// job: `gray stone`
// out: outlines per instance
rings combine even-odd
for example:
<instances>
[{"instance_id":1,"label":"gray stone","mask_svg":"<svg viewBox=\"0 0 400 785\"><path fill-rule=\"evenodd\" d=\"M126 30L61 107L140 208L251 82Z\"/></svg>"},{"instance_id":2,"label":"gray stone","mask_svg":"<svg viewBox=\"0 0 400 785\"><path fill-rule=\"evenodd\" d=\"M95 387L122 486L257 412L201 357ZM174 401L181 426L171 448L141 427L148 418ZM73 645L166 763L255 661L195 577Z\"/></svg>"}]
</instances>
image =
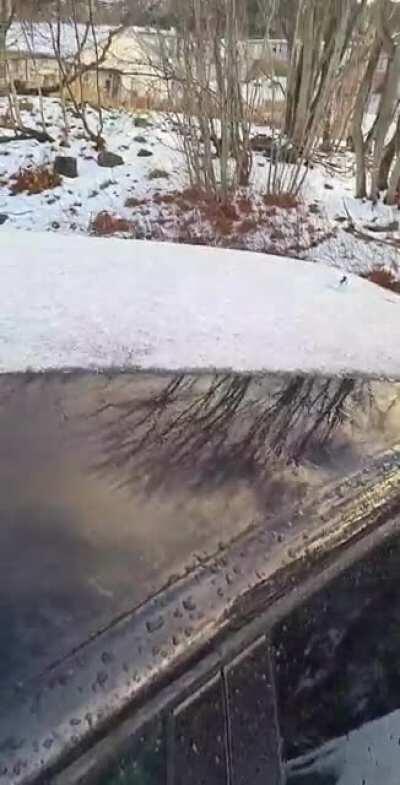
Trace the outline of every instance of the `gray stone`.
<instances>
[{"instance_id":1,"label":"gray stone","mask_svg":"<svg viewBox=\"0 0 400 785\"><path fill-rule=\"evenodd\" d=\"M0 225L4 224L8 219L10 217L6 214L2 213L0 213Z\"/></svg>"},{"instance_id":2,"label":"gray stone","mask_svg":"<svg viewBox=\"0 0 400 785\"><path fill-rule=\"evenodd\" d=\"M101 150L98 155L97 162L100 167L111 168L122 165L124 164L124 160L121 155L105 150Z\"/></svg>"},{"instance_id":3,"label":"gray stone","mask_svg":"<svg viewBox=\"0 0 400 785\"><path fill-rule=\"evenodd\" d=\"M72 156L56 156L54 163L54 172L60 175L72 178L78 178L78 172L77 159Z\"/></svg>"},{"instance_id":4,"label":"gray stone","mask_svg":"<svg viewBox=\"0 0 400 785\"><path fill-rule=\"evenodd\" d=\"M370 224L365 226L366 229L371 232L380 233L391 232L395 232L399 231L399 220L394 220L386 224Z\"/></svg>"},{"instance_id":5,"label":"gray stone","mask_svg":"<svg viewBox=\"0 0 400 785\"><path fill-rule=\"evenodd\" d=\"M137 152L138 157L148 157L153 155L154 154L150 151L144 148L142 148Z\"/></svg>"},{"instance_id":6,"label":"gray stone","mask_svg":"<svg viewBox=\"0 0 400 785\"><path fill-rule=\"evenodd\" d=\"M250 141L250 146L253 151L258 152L262 152L270 154L274 145L274 139L269 135L260 133L252 137Z\"/></svg>"},{"instance_id":7,"label":"gray stone","mask_svg":"<svg viewBox=\"0 0 400 785\"><path fill-rule=\"evenodd\" d=\"M143 128L152 127L152 125L147 119L147 118L139 116L140 117L136 117L134 121L134 125L139 128Z\"/></svg>"},{"instance_id":8,"label":"gray stone","mask_svg":"<svg viewBox=\"0 0 400 785\"><path fill-rule=\"evenodd\" d=\"M135 137L134 136L134 141L141 144L146 144L147 140L143 135L139 135Z\"/></svg>"},{"instance_id":9,"label":"gray stone","mask_svg":"<svg viewBox=\"0 0 400 785\"><path fill-rule=\"evenodd\" d=\"M162 179L168 179L170 174L166 171L162 169L154 169L149 173L148 178L149 180Z\"/></svg>"}]
</instances>

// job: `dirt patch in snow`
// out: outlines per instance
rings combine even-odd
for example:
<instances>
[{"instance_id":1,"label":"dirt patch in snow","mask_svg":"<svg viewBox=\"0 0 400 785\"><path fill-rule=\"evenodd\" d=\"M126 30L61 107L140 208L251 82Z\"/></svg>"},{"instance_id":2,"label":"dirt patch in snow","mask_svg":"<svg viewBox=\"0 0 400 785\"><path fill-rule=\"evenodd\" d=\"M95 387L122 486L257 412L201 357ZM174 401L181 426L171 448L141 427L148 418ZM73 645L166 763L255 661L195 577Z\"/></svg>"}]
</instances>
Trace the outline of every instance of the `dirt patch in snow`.
<instances>
[{"instance_id":1,"label":"dirt patch in snow","mask_svg":"<svg viewBox=\"0 0 400 785\"><path fill-rule=\"evenodd\" d=\"M173 241L178 243L201 244L243 250L254 250L281 255L303 256L307 251L329 237L334 229L330 223L309 210L308 206L291 194L265 195L244 191L235 196L227 203L218 201L204 191L194 187L166 193L159 192L144 198L128 197L124 206L132 211L132 220L135 225L135 236L148 239Z\"/></svg>"}]
</instances>

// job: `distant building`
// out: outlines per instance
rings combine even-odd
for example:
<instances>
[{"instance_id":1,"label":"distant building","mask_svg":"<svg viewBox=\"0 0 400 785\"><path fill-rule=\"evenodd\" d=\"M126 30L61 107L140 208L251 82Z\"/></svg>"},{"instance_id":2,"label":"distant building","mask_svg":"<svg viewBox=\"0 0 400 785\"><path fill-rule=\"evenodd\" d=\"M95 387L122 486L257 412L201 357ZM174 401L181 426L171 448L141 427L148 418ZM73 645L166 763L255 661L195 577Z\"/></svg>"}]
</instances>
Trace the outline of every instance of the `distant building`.
<instances>
[{"instance_id":1,"label":"distant building","mask_svg":"<svg viewBox=\"0 0 400 785\"><path fill-rule=\"evenodd\" d=\"M9 27L12 11L11 0L0 0L0 86L2 81L4 81L6 73L5 59L6 43L7 32Z\"/></svg>"},{"instance_id":2,"label":"distant building","mask_svg":"<svg viewBox=\"0 0 400 785\"><path fill-rule=\"evenodd\" d=\"M174 30L155 30L148 28L129 27L112 37L111 43L97 67L95 61L95 43L83 24L78 26L76 31L73 25L63 23L60 33L60 60L67 67L76 54L76 32L80 40L86 40L81 53L81 61L84 66L83 76L73 86L74 91L85 100L97 103L99 96L103 106L123 106L127 108L161 106L169 98L163 71L164 61L176 62L179 40ZM13 23L7 33L6 46L4 40L3 51L7 64L7 73L0 74L0 87L5 91L11 78L21 93L41 89L45 91L60 82L60 65L54 51L54 37L57 30L48 23ZM252 39L241 42L242 62L241 74L243 82L256 81L262 83L274 75L274 64L287 62L288 54L287 42L281 39L268 41ZM98 26L96 30L97 43L101 52L112 30L109 26ZM285 76L281 72L276 76Z\"/></svg>"}]
</instances>

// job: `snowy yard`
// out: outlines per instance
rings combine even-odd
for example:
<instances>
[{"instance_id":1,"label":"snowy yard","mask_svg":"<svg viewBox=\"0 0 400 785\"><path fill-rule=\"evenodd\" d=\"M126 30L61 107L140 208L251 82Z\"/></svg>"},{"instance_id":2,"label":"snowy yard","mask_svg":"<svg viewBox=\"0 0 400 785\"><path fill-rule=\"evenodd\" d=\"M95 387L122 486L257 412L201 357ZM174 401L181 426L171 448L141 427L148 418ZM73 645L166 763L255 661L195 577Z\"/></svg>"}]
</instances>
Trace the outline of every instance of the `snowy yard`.
<instances>
[{"instance_id":1,"label":"snowy yard","mask_svg":"<svg viewBox=\"0 0 400 785\"><path fill-rule=\"evenodd\" d=\"M117 234L129 238L176 241L252 250L325 262L351 272L365 274L373 268L386 267L395 279L400 279L400 237L398 208L356 200L354 196L354 162L352 153L344 153L329 162L322 159L310 168L298 206L266 203L264 196L270 161L261 153L254 153L252 188L237 197L228 209L217 210L189 189L178 135L171 116L154 113L145 116L116 111L104 111L104 135L108 150L123 157L123 164L112 168L100 167L92 144L87 140L80 120L70 115L70 148L62 147L62 113L57 99L45 99L46 130L54 141L42 143L30 139L0 144L0 232L15 229L57 232L61 234ZM38 194L13 193L13 177L20 169L53 164L56 155L76 156L78 165L78 178L63 177L60 185ZM32 99L32 107L21 112L26 125L40 127L38 99ZM0 99L0 136L11 135L6 126L7 99ZM88 111L89 122L95 123L95 112ZM256 126L255 133L265 133L267 129Z\"/></svg>"}]
</instances>

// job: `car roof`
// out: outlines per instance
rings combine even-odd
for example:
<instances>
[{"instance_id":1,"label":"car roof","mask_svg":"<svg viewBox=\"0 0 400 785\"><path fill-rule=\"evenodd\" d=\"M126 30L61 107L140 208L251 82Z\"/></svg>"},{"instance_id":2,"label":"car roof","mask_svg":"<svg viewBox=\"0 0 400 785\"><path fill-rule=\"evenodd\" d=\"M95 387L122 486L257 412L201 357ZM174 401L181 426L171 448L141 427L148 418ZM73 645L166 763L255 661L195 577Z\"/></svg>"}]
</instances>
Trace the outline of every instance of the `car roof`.
<instances>
[{"instance_id":1,"label":"car roof","mask_svg":"<svg viewBox=\"0 0 400 785\"><path fill-rule=\"evenodd\" d=\"M398 488L400 453L393 448L355 473L334 476L321 473L317 493L312 490L310 503L282 504L283 487L288 499L297 482L296 473L278 491L280 515L273 510L272 485L267 499L249 476L226 478L221 485L189 486L179 476L167 487L136 484L124 465L103 460L110 411L138 391L159 390L160 376L105 376L87 374L42 376L22 375L0 377L1 576L3 601L0 607L0 783L27 783L60 760L75 745L97 733L153 682L181 663L240 614L245 598L261 587L271 586L280 573L352 538L386 509ZM363 497L362 515L353 515L358 498ZM347 499L351 516L343 515L343 498ZM335 504L340 500L340 515L335 518Z\"/></svg>"},{"instance_id":2,"label":"car roof","mask_svg":"<svg viewBox=\"0 0 400 785\"><path fill-rule=\"evenodd\" d=\"M397 339L400 332L400 301L397 295L359 277L322 264L252 253L212 248L137 241L14 232L2 229L0 236L2 308L0 314L0 372L60 370L66 369L187 371L206 372L210 370L259 373L274 372L334 374L359 374L376 378L400 379L400 358Z\"/></svg>"}]
</instances>

